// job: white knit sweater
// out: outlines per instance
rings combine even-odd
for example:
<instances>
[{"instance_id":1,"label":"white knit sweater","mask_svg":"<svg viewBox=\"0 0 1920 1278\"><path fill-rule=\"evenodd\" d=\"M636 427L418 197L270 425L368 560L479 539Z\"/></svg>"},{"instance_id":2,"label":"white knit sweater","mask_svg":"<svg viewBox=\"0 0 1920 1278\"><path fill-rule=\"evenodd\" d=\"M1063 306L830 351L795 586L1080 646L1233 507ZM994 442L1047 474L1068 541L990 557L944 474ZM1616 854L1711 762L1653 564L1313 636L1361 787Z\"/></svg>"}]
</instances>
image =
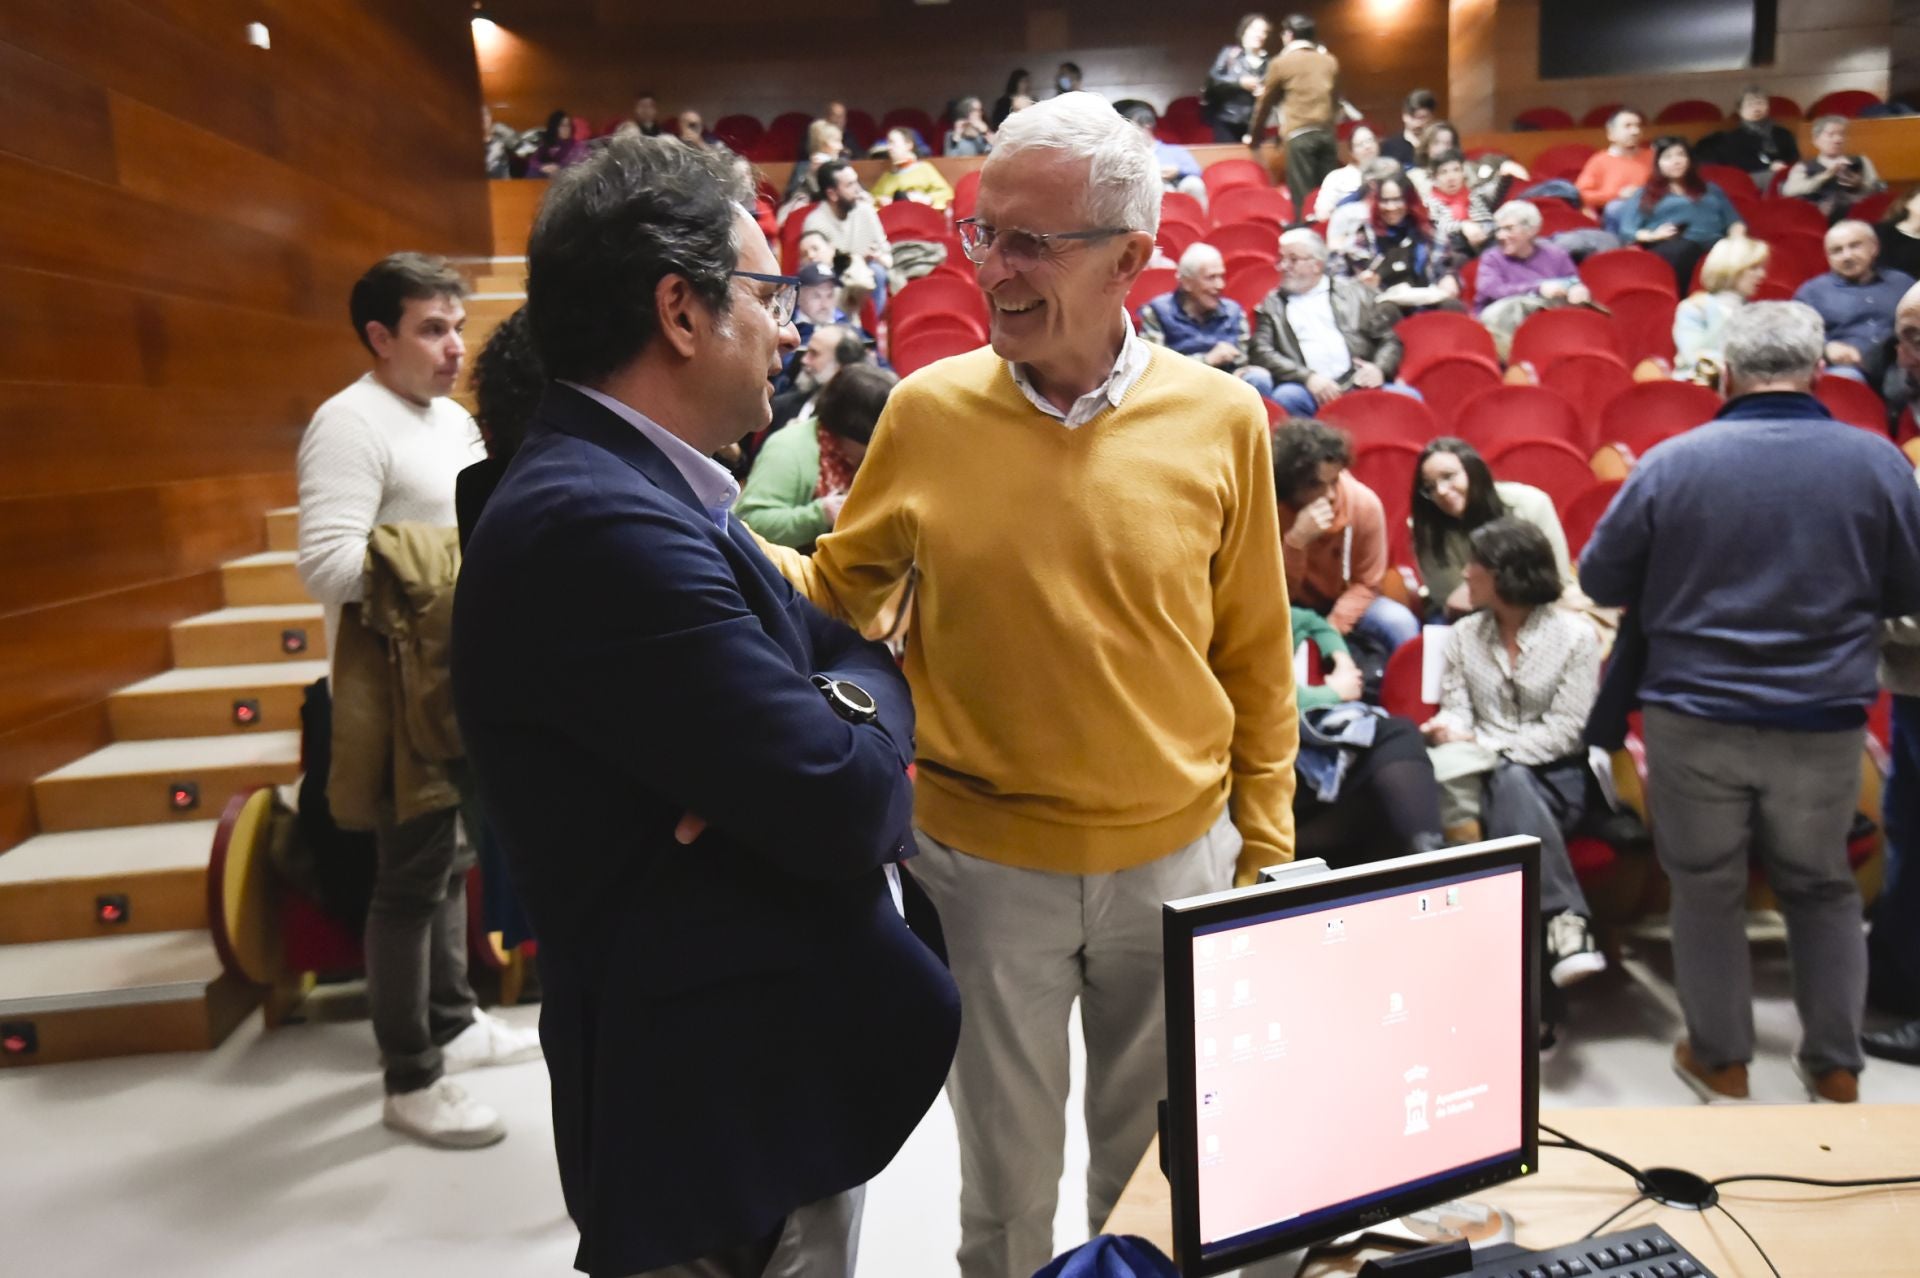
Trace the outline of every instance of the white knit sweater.
<instances>
[{"instance_id":1,"label":"white knit sweater","mask_svg":"<svg viewBox=\"0 0 1920 1278\"><path fill-rule=\"evenodd\" d=\"M394 394L368 374L320 405L304 435L298 455L299 519L298 571L309 593L325 606L328 649L332 653L342 605L361 599L367 543L373 529L386 523L417 522L447 526L455 525L455 480L459 471L485 456L478 432L469 414L451 399L437 398L425 408Z\"/></svg>"}]
</instances>

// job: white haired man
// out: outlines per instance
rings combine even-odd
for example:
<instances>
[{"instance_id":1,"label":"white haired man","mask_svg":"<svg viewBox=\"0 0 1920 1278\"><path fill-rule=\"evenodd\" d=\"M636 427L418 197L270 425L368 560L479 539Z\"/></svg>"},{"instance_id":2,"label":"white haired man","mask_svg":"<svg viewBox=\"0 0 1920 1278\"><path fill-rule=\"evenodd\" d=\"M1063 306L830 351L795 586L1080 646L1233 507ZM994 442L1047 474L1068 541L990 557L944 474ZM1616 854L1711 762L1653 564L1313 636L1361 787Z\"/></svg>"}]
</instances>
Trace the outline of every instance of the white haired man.
<instances>
[{"instance_id":1,"label":"white haired man","mask_svg":"<svg viewBox=\"0 0 1920 1278\"><path fill-rule=\"evenodd\" d=\"M1539 238L1544 220L1537 206L1525 200L1513 200L1500 207L1493 216L1496 245L1481 254L1474 309L1491 334L1504 361L1520 322L1536 311L1556 306L1583 304L1591 300L1591 293L1579 279L1577 266L1566 250Z\"/></svg>"},{"instance_id":2,"label":"white haired man","mask_svg":"<svg viewBox=\"0 0 1920 1278\"><path fill-rule=\"evenodd\" d=\"M1138 313L1139 333L1145 339L1234 374L1271 399L1273 392L1273 378L1267 370L1247 363L1250 332L1246 311L1238 302L1224 296L1226 274L1223 256L1211 245L1196 242L1180 256L1176 289L1150 300Z\"/></svg>"},{"instance_id":3,"label":"white haired man","mask_svg":"<svg viewBox=\"0 0 1920 1278\"><path fill-rule=\"evenodd\" d=\"M1636 467L1600 523L1581 558L1580 584L1597 604L1633 607L1646 637L1640 679L1655 849L1671 882L1674 968L1688 1035L1673 1055L1676 1074L1705 1101L1744 1099L1755 1045L1745 911L1751 852L1758 851L1786 919L1795 1000L1804 1033L1793 1064L1815 1100L1856 1101L1868 967L1859 896L1845 853L1859 786L1864 723L1879 690L1876 667L1883 619L1920 612L1920 496L1911 465L1888 440L1837 422L1811 393L1826 337L1818 314L1802 303L1750 303L1727 320L1724 355L1732 396L1713 422L1661 444Z\"/></svg>"},{"instance_id":4,"label":"white haired man","mask_svg":"<svg viewBox=\"0 0 1920 1278\"><path fill-rule=\"evenodd\" d=\"M891 396L836 526L809 559L783 554L777 562L809 599L864 626L913 568L920 590L904 663L918 713L917 858L908 863L938 907L966 1011L950 1088L962 1157L960 1272L968 1278L1027 1276L1050 1258L1069 1089L1067 1022L1077 998L1087 1046L1088 1222L1097 1231L1151 1138L1165 1071L1159 909L1165 899L1251 881L1260 866L1291 859L1296 724L1290 634L1266 412L1245 382L1139 339L1124 299L1151 254L1163 184L1148 138L1095 95L1068 92L1008 117L983 170L976 215L958 227L991 311L991 348L943 360L907 378Z\"/></svg>"},{"instance_id":5,"label":"white haired man","mask_svg":"<svg viewBox=\"0 0 1920 1278\"><path fill-rule=\"evenodd\" d=\"M1405 351L1393 328L1400 314L1359 281L1332 278L1328 272L1329 249L1319 235L1306 227L1285 231L1279 239L1280 283L1256 309L1250 360L1273 376L1275 400L1294 417L1313 417L1318 408L1352 389L1387 389L1417 397L1415 392L1392 381Z\"/></svg>"}]
</instances>

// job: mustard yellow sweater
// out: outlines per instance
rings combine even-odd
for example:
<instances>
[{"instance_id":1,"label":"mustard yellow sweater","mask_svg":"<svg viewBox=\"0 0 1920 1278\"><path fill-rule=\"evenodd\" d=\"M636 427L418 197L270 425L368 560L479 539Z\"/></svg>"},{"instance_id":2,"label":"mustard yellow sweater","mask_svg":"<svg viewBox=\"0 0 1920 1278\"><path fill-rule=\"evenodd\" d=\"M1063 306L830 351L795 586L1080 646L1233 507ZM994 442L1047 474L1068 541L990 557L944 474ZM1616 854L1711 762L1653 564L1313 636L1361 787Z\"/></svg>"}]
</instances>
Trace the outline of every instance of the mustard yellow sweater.
<instances>
[{"instance_id":1,"label":"mustard yellow sweater","mask_svg":"<svg viewBox=\"0 0 1920 1278\"><path fill-rule=\"evenodd\" d=\"M1002 864L1059 872L1104 873L1144 864L1200 838L1228 802L1245 841L1238 877L1293 856L1293 763L1297 745L1290 628L1266 416L1249 385L1200 363L1160 349L1120 404L1072 431L1025 400L1002 359L988 349L942 361L906 379L891 396L837 525L810 558L775 554L783 570L814 603L863 627L914 565L921 573L905 663L918 718L916 821L937 840Z\"/></svg>"}]
</instances>

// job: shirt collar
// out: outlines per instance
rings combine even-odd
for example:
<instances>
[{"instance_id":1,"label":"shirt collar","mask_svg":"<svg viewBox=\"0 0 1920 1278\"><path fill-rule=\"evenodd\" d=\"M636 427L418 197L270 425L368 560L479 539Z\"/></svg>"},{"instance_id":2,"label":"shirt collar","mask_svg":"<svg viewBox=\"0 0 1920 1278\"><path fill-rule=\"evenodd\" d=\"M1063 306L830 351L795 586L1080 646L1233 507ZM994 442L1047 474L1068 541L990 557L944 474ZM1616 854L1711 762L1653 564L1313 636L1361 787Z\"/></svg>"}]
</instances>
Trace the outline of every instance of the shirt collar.
<instances>
[{"instance_id":1,"label":"shirt collar","mask_svg":"<svg viewBox=\"0 0 1920 1278\"><path fill-rule=\"evenodd\" d=\"M1131 317L1122 311L1125 337L1114 367L1105 381L1077 399L1068 411L1063 412L1036 389L1023 366L1007 360L1006 365L1013 380L1028 401L1041 411L1072 429L1086 424L1109 406L1118 407L1127 392L1146 369L1152 358L1151 346L1137 337Z\"/></svg>"},{"instance_id":2,"label":"shirt collar","mask_svg":"<svg viewBox=\"0 0 1920 1278\"><path fill-rule=\"evenodd\" d=\"M1288 301L1298 301L1322 295L1330 295L1331 289L1331 275L1323 275L1316 285L1305 293L1287 294Z\"/></svg>"},{"instance_id":3,"label":"shirt collar","mask_svg":"<svg viewBox=\"0 0 1920 1278\"><path fill-rule=\"evenodd\" d=\"M739 485L727 469L626 403L591 388L571 381L560 380L559 384L570 387L611 411L636 429L662 452L687 483L709 517L724 531L727 513L740 495Z\"/></svg>"}]
</instances>

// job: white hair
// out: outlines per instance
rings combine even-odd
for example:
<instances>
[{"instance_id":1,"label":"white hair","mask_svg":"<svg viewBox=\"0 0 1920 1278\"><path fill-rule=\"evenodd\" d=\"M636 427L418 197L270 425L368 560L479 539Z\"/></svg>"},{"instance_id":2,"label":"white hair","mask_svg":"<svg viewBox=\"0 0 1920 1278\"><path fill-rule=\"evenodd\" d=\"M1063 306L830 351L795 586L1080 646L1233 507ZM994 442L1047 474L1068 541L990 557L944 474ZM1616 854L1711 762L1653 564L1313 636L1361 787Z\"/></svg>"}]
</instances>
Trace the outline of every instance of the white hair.
<instances>
[{"instance_id":1,"label":"white hair","mask_svg":"<svg viewBox=\"0 0 1920 1278\"><path fill-rule=\"evenodd\" d=\"M1824 325L1819 313L1805 303L1790 301L1752 302L1735 310L1725 323L1723 342L1724 361L1735 383L1755 383L1789 381L1811 383L1825 348Z\"/></svg>"},{"instance_id":2,"label":"white hair","mask_svg":"<svg viewBox=\"0 0 1920 1278\"><path fill-rule=\"evenodd\" d=\"M1204 242L1196 242L1185 250L1178 261L1177 272L1180 279L1188 279L1196 276L1203 270L1216 265L1224 265L1224 257L1217 248Z\"/></svg>"},{"instance_id":3,"label":"white hair","mask_svg":"<svg viewBox=\"0 0 1920 1278\"><path fill-rule=\"evenodd\" d=\"M1495 215L1496 225L1508 219L1525 226L1537 232L1543 225L1543 217L1537 206L1526 200L1512 200L1500 206Z\"/></svg>"},{"instance_id":4,"label":"white hair","mask_svg":"<svg viewBox=\"0 0 1920 1278\"><path fill-rule=\"evenodd\" d=\"M1865 221L1857 219L1843 219L1830 226L1824 238L1829 242L1839 231L1846 230L1860 232L1864 232L1870 237L1877 238L1877 232L1873 225Z\"/></svg>"},{"instance_id":5,"label":"white hair","mask_svg":"<svg viewBox=\"0 0 1920 1278\"><path fill-rule=\"evenodd\" d=\"M1121 115L1104 99L1092 93L1078 91L1058 95L1009 116L997 134L989 164L1025 149L1047 149L1089 164L1088 187L1083 213L1093 227L1116 227L1153 234L1158 231L1163 183L1150 136Z\"/></svg>"},{"instance_id":6,"label":"white hair","mask_svg":"<svg viewBox=\"0 0 1920 1278\"><path fill-rule=\"evenodd\" d=\"M1317 261L1324 263L1329 259L1329 250L1325 241L1318 233L1307 227L1297 227L1284 231L1279 237L1279 245L1283 247L1290 245L1300 245L1308 247Z\"/></svg>"}]
</instances>

